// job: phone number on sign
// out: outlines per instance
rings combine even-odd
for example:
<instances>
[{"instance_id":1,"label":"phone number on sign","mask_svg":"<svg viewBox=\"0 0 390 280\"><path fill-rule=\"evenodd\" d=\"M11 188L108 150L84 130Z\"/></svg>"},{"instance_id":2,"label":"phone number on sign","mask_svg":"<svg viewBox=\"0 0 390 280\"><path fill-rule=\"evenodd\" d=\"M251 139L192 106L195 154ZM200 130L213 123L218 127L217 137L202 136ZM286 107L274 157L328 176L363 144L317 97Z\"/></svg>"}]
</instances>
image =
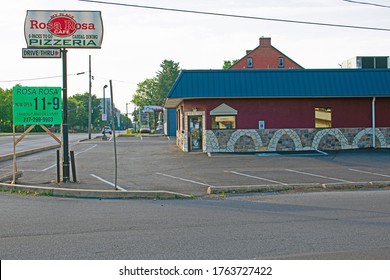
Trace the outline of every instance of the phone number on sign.
<instances>
[{"instance_id":1,"label":"phone number on sign","mask_svg":"<svg viewBox=\"0 0 390 280\"><path fill-rule=\"evenodd\" d=\"M53 117L23 117L23 121L26 123L30 122L34 123L47 122L53 122Z\"/></svg>"}]
</instances>

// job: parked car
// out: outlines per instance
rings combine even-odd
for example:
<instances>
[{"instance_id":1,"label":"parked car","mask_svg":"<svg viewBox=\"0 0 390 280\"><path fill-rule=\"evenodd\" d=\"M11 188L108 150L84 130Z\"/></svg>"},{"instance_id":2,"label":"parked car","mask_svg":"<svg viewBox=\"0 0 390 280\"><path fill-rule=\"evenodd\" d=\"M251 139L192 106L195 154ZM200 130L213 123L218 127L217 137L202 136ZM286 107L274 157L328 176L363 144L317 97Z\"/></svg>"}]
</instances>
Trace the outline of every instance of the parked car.
<instances>
[{"instance_id":1,"label":"parked car","mask_svg":"<svg viewBox=\"0 0 390 280\"><path fill-rule=\"evenodd\" d=\"M112 131L110 126L104 126L102 130L102 134L112 134Z\"/></svg>"},{"instance_id":2,"label":"parked car","mask_svg":"<svg viewBox=\"0 0 390 280\"><path fill-rule=\"evenodd\" d=\"M143 125L145 126L141 126L140 131L140 133L150 133L151 132L149 126Z\"/></svg>"}]
</instances>

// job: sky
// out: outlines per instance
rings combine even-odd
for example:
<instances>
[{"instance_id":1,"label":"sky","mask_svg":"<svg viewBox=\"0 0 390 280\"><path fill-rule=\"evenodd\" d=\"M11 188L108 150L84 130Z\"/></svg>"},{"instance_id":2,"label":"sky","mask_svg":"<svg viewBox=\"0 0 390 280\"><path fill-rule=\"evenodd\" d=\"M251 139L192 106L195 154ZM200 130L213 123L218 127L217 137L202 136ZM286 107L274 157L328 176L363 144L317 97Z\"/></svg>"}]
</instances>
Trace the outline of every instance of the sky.
<instances>
[{"instance_id":1,"label":"sky","mask_svg":"<svg viewBox=\"0 0 390 280\"><path fill-rule=\"evenodd\" d=\"M130 102L137 88L137 84L148 78L154 77L164 59L168 59L179 63L182 69L221 69L224 61L242 58L247 50L251 50L257 47L261 36L270 37L272 45L305 68L340 68L339 63L355 56L390 56L390 32L300 24L184 13L85 2L74 0L14 0L0 3L0 88L9 89L18 84L25 86L62 86L62 59L30 59L22 58L22 48L27 48L24 36L24 23L27 10L80 10L101 11L103 20L104 35L101 49L68 49L68 95L88 92L89 85L88 76L89 55L91 55L92 93L100 99L103 95L103 88L111 79L115 106L124 113L132 111L134 107ZM340 0L170 0L116 0L107 2L190 10L268 18L385 28L390 29L390 8L359 4ZM369 2L390 6L390 0L365 0ZM75 74L85 72L84 76Z\"/></svg>"}]
</instances>

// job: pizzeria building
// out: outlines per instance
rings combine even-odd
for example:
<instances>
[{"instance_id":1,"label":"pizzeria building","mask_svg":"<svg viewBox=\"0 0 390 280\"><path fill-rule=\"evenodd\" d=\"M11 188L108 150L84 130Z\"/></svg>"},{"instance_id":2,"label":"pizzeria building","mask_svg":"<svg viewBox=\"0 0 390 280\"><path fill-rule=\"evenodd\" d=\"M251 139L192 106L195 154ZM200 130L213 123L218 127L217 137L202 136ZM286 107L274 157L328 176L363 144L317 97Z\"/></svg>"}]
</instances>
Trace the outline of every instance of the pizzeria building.
<instances>
[{"instance_id":1,"label":"pizzeria building","mask_svg":"<svg viewBox=\"0 0 390 280\"><path fill-rule=\"evenodd\" d=\"M240 70L183 70L167 96L164 107L176 109L176 143L183 151L220 152L298 151L355 149L366 148L390 148L390 69L242 69Z\"/></svg>"}]
</instances>

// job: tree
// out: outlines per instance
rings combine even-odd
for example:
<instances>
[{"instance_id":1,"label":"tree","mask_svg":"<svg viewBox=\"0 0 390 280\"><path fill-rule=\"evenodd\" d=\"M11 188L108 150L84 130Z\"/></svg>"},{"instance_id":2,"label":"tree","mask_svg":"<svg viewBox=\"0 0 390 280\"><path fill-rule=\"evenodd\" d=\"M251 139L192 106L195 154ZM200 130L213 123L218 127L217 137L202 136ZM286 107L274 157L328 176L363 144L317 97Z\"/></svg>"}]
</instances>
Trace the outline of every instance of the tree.
<instances>
[{"instance_id":1,"label":"tree","mask_svg":"<svg viewBox=\"0 0 390 280\"><path fill-rule=\"evenodd\" d=\"M231 60L225 60L223 65L223 69L228 69L240 60L238 59L233 60L229 61Z\"/></svg>"},{"instance_id":2,"label":"tree","mask_svg":"<svg viewBox=\"0 0 390 280\"><path fill-rule=\"evenodd\" d=\"M179 63L175 63L174 61L170 60L164 60L159 66L163 69L159 71L158 71L156 76L157 84L157 93L160 103L155 105L161 105L175 82L177 78L180 73L180 68Z\"/></svg>"},{"instance_id":3,"label":"tree","mask_svg":"<svg viewBox=\"0 0 390 280\"><path fill-rule=\"evenodd\" d=\"M68 122L71 128L76 130L87 131L88 129L88 123L89 101L89 93L82 94L78 93L68 98ZM99 121L101 114L99 109L100 105L100 101L97 98L95 94L91 96L92 105L92 109L91 122L93 127L99 127Z\"/></svg>"},{"instance_id":4,"label":"tree","mask_svg":"<svg viewBox=\"0 0 390 280\"><path fill-rule=\"evenodd\" d=\"M12 112L12 89L8 89L2 90L4 89L0 88L0 132L11 132L12 130L13 117Z\"/></svg>"},{"instance_id":5,"label":"tree","mask_svg":"<svg viewBox=\"0 0 390 280\"><path fill-rule=\"evenodd\" d=\"M137 84L137 88L136 92L133 96L132 102L136 105L141 108L147 105L157 105L160 101L159 97L157 93L157 83L155 78L150 78L152 79L145 79L144 81Z\"/></svg>"},{"instance_id":6,"label":"tree","mask_svg":"<svg viewBox=\"0 0 390 280\"><path fill-rule=\"evenodd\" d=\"M177 78L180 72L180 68L179 64L171 60L165 60L160 64L161 70L157 71L155 77L146 79L144 81L137 84L137 89L131 101L138 107L141 108L148 105L162 105L170 90Z\"/></svg>"}]
</instances>

